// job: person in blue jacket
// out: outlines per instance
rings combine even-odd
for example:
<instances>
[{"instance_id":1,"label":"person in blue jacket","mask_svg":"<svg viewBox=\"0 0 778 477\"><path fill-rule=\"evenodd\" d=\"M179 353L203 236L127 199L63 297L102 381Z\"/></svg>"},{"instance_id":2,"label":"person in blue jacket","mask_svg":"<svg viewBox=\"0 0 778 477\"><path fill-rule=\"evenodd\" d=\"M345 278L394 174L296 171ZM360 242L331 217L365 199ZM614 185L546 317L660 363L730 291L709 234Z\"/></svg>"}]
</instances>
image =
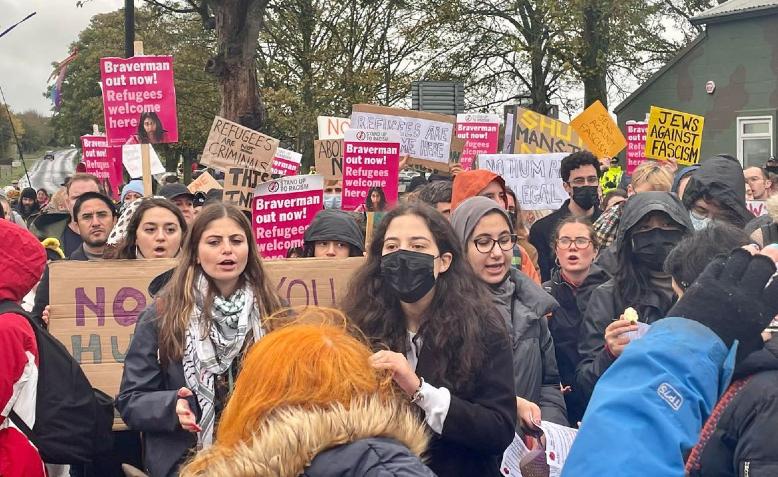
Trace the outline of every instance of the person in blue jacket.
<instances>
[{"instance_id":1,"label":"person in blue jacket","mask_svg":"<svg viewBox=\"0 0 778 477\"><path fill-rule=\"evenodd\" d=\"M656 322L642 339L635 341L603 375L596 386L577 437L561 475L579 477L610 475L651 476L683 476L686 456L698 440L701 428L729 383L735 363L764 346L760 334L778 312L778 280L770 281L776 270L774 262L768 257L737 249L726 258L718 258L710 264L663 320Z\"/></svg>"}]
</instances>

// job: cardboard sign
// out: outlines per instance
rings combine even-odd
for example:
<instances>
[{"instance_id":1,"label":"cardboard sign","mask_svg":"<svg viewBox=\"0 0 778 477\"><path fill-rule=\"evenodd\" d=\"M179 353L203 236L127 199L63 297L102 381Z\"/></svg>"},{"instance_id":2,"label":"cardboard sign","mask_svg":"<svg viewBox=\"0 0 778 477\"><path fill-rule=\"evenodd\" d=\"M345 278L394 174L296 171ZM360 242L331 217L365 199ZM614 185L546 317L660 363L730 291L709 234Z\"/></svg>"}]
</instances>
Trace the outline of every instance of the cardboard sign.
<instances>
[{"instance_id":1,"label":"cardboard sign","mask_svg":"<svg viewBox=\"0 0 778 477\"><path fill-rule=\"evenodd\" d=\"M273 160L271 171L272 174L276 174L282 176L292 176L297 175L301 165L302 158L302 154L278 147Z\"/></svg>"},{"instance_id":2,"label":"cardboard sign","mask_svg":"<svg viewBox=\"0 0 778 477\"><path fill-rule=\"evenodd\" d=\"M241 167L232 167L225 171L223 201L232 204L245 211L251 211L252 207L254 190L261 183L272 179L271 174L269 170L264 171Z\"/></svg>"},{"instance_id":3,"label":"cardboard sign","mask_svg":"<svg viewBox=\"0 0 778 477\"><path fill-rule=\"evenodd\" d=\"M143 177L141 144L126 144L121 146L122 154L122 162L130 177L134 179ZM153 147L149 146L150 161L151 169L151 175L165 174L165 168Z\"/></svg>"},{"instance_id":4,"label":"cardboard sign","mask_svg":"<svg viewBox=\"0 0 778 477\"><path fill-rule=\"evenodd\" d=\"M548 117L527 109L516 107L516 121L514 153L523 154L558 153L564 152L571 153L585 149L585 144L583 140L575 131L573 127L561 121Z\"/></svg>"},{"instance_id":5,"label":"cardboard sign","mask_svg":"<svg viewBox=\"0 0 778 477\"><path fill-rule=\"evenodd\" d=\"M409 163L416 164L436 170L448 171L451 141L454 136L455 118L451 116L370 105L359 104L353 106L351 122L353 128L369 131L390 131L399 133L401 144L401 154L410 156Z\"/></svg>"},{"instance_id":6,"label":"cardboard sign","mask_svg":"<svg viewBox=\"0 0 778 477\"><path fill-rule=\"evenodd\" d=\"M207 193L209 191L213 189L221 189L223 188L219 182L214 179L212 175L206 171L197 176L199 177L193 181L187 186L189 191L193 194L199 192Z\"/></svg>"},{"instance_id":7,"label":"cardboard sign","mask_svg":"<svg viewBox=\"0 0 778 477\"><path fill-rule=\"evenodd\" d=\"M341 180L343 174L342 170L343 152L343 139L333 139L329 140L314 140L314 146L315 168L317 174L324 176L328 180Z\"/></svg>"},{"instance_id":8,"label":"cardboard sign","mask_svg":"<svg viewBox=\"0 0 778 477\"><path fill-rule=\"evenodd\" d=\"M351 122L349 118L332 117L324 116L317 116L318 136L319 140L336 139L343 139L345 133L350 127Z\"/></svg>"},{"instance_id":9,"label":"cardboard sign","mask_svg":"<svg viewBox=\"0 0 778 477\"><path fill-rule=\"evenodd\" d=\"M566 153L559 153L555 154L506 154L480 155L478 161L479 168L491 171L502 176L508 186L515 192L523 210L533 210L558 209L569 196L564 189L560 173L561 160L569 154Z\"/></svg>"},{"instance_id":10,"label":"cardboard sign","mask_svg":"<svg viewBox=\"0 0 778 477\"><path fill-rule=\"evenodd\" d=\"M118 393L125 356L139 315L151 302L147 289L152 279L175 266L175 259L165 260L127 260L63 261L53 262L50 266L51 294L51 316L49 330L68 350L81 365L93 386L114 397ZM313 259L295 259L263 262L263 267L280 296L292 306L305 306L310 305L334 307L345 291L351 276L364 261L363 257L335 260Z\"/></svg>"},{"instance_id":11,"label":"cardboard sign","mask_svg":"<svg viewBox=\"0 0 778 477\"><path fill-rule=\"evenodd\" d=\"M704 126L704 117L692 114L651 106L646 138L645 157L660 160L676 159L678 165L686 166L699 163L700 159L701 140Z\"/></svg>"},{"instance_id":12,"label":"cardboard sign","mask_svg":"<svg viewBox=\"0 0 778 477\"><path fill-rule=\"evenodd\" d=\"M100 69L106 135L110 145L121 146L130 139L136 143L174 143L178 141L178 127L172 56L138 56L130 58L100 58Z\"/></svg>"},{"instance_id":13,"label":"cardboard sign","mask_svg":"<svg viewBox=\"0 0 778 477\"><path fill-rule=\"evenodd\" d=\"M766 206L765 201L755 200L747 200L746 205L749 211L757 217L769 214Z\"/></svg>"},{"instance_id":14,"label":"cardboard sign","mask_svg":"<svg viewBox=\"0 0 778 477\"><path fill-rule=\"evenodd\" d=\"M252 217L257 246L263 258L285 258L289 249L303 246L303 234L317 213L323 209L323 198L324 178L319 175L304 175L292 177L285 177L260 184L255 190Z\"/></svg>"},{"instance_id":15,"label":"cardboard sign","mask_svg":"<svg viewBox=\"0 0 778 477\"><path fill-rule=\"evenodd\" d=\"M381 211L390 209L398 201L400 142L398 133L382 131L367 131L359 129L350 129L346 134L344 143L342 200L341 209L349 211L353 210L368 211ZM366 205L366 198L373 188L381 188L385 199L385 205L383 209L374 210Z\"/></svg>"},{"instance_id":16,"label":"cardboard sign","mask_svg":"<svg viewBox=\"0 0 778 477\"><path fill-rule=\"evenodd\" d=\"M571 125L578 134L583 140L589 150L599 157L613 157L620 153L626 146L626 141L618 126L614 121L602 103L597 100L571 121Z\"/></svg>"},{"instance_id":17,"label":"cardboard sign","mask_svg":"<svg viewBox=\"0 0 778 477\"><path fill-rule=\"evenodd\" d=\"M456 137L466 140L465 145L459 162L464 170L471 170L478 154L496 154L498 149L500 119L499 115L493 114L457 114Z\"/></svg>"},{"instance_id":18,"label":"cardboard sign","mask_svg":"<svg viewBox=\"0 0 778 477\"><path fill-rule=\"evenodd\" d=\"M278 140L223 118L216 116L210 130L200 161L201 163L226 172L232 168L242 168L270 172L274 156L279 143Z\"/></svg>"},{"instance_id":19,"label":"cardboard sign","mask_svg":"<svg viewBox=\"0 0 778 477\"><path fill-rule=\"evenodd\" d=\"M109 147L108 142L105 136L95 135L85 135L81 137L82 153L82 162L84 162L86 168L86 172L97 177L103 185L103 187L115 201L120 198L120 190L123 180L121 173L121 166L116 168L116 162L121 163L121 148L117 147Z\"/></svg>"},{"instance_id":20,"label":"cardboard sign","mask_svg":"<svg viewBox=\"0 0 778 477\"><path fill-rule=\"evenodd\" d=\"M626 162L626 172L628 176L632 176L633 172L641 163L646 161L645 152L646 135L648 126L648 123L644 122L628 121L626 124L627 141Z\"/></svg>"}]
</instances>

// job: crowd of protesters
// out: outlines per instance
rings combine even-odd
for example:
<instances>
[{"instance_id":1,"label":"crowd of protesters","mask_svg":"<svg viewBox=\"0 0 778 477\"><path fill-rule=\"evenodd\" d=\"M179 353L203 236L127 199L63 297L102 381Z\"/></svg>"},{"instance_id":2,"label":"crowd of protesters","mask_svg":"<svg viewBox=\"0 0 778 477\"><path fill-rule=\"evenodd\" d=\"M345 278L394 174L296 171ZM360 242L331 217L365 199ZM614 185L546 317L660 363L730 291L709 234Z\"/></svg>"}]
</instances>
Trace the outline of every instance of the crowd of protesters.
<instances>
[{"instance_id":1,"label":"crowd of protesters","mask_svg":"<svg viewBox=\"0 0 778 477\"><path fill-rule=\"evenodd\" d=\"M580 428L562 476L778 475L778 445L769 437L778 424L778 351L770 324L778 312L778 283L772 281L778 256L778 199L767 169L742 166L733 156L717 155L687 169L648 160L604 193L603 175L613 164L582 150L563 158L559 173L569 198L556 210L535 221L500 175L484 170L456 171L452 176L418 173L396 207L388 207L382 190L372 190L358 212L340 211L340 184L328 184L322 209L307 228L301 247L288 250L287 257L338 259L365 257L336 309L290 309L266 274L247 214L224 202L217 191L195 194L174 179L146 198L142 180L129 180L116 198L105 195L96 176L76 172L57 193L10 187L0 197L0 326L0 476L358 476L499 476L503 453L515 438L537 446L541 421ZM47 261L177 259L175 268L155 278L148 289L155 300L139 315L124 361L120 390L112 403L128 430L113 431L109 448L85 460L50 459L51 451L27 431L36 427L38 375L52 351L41 344L51 318L52 283ZM746 200L765 200L767 216L753 217ZM366 231L366 213L380 214L373 231Z\"/></svg>"}]
</instances>

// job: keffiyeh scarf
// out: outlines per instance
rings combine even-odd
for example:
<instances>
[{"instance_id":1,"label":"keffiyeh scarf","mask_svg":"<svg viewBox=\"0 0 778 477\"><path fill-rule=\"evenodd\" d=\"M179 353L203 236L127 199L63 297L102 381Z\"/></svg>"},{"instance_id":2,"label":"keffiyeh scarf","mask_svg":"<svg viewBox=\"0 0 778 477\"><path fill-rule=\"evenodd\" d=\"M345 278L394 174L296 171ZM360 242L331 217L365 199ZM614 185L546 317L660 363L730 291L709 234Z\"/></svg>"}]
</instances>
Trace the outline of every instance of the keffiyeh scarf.
<instances>
[{"instance_id":1,"label":"keffiyeh scarf","mask_svg":"<svg viewBox=\"0 0 778 477\"><path fill-rule=\"evenodd\" d=\"M253 292L247 285L239 289L227 298L215 296L211 312L212 322L206 335L202 337L203 292L208 286L205 278L200 276L196 285L195 305L186 331L183 361L184 372L187 385L194 393L201 409L199 424L202 429L198 434L198 444L205 448L212 444L215 419L215 381L217 377L227 372L243 348L249 331L253 331L253 338L256 342L264 334L260 324L259 311L255 303Z\"/></svg>"}]
</instances>

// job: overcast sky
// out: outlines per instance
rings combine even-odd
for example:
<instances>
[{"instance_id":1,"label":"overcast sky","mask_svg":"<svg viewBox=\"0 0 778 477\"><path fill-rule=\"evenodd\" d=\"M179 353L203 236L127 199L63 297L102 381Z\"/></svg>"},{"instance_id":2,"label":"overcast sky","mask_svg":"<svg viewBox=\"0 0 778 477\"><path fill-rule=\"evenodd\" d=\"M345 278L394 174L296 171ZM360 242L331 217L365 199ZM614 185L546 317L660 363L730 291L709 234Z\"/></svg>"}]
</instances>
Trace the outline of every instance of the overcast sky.
<instances>
[{"instance_id":1,"label":"overcast sky","mask_svg":"<svg viewBox=\"0 0 778 477\"><path fill-rule=\"evenodd\" d=\"M92 16L98 13L113 11L123 6L124 0L90 0L84 7L76 8L76 0L0 0L0 33L35 10L37 14L8 33L0 39L0 85L11 108L18 112L33 109L47 115L51 114L51 102L42 96L47 87L47 79L52 71L51 63L62 60L68 56L69 45L76 40L79 32L87 26Z\"/></svg>"}]
</instances>

